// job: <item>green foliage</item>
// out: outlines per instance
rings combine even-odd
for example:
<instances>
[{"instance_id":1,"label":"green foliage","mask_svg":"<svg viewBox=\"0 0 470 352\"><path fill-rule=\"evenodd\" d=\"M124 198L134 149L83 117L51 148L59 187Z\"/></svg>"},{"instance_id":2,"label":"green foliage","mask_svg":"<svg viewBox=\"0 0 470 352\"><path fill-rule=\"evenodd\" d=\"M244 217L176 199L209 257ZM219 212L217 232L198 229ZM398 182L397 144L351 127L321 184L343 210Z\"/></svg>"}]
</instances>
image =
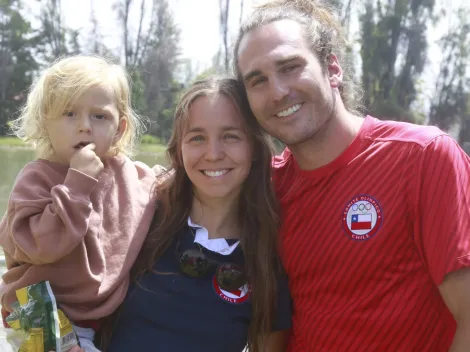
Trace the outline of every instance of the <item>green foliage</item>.
<instances>
[{"instance_id":1,"label":"green foliage","mask_svg":"<svg viewBox=\"0 0 470 352\"><path fill-rule=\"evenodd\" d=\"M145 98L145 86L142 79L141 72L137 70L130 69L129 72L131 83L131 96L133 108L136 112L140 115L144 114L147 110L147 106Z\"/></svg>"},{"instance_id":2,"label":"green foliage","mask_svg":"<svg viewBox=\"0 0 470 352\"><path fill-rule=\"evenodd\" d=\"M416 122L416 116L411 107L417 97L417 82L423 71L426 62L427 48L426 31L428 22L431 21L434 1L430 0L419 0L411 2L407 0L384 1L378 0L366 0L363 14L360 19L362 44L361 48L362 66L362 83L365 91L364 104L374 115L384 118Z\"/></svg>"},{"instance_id":3,"label":"green foliage","mask_svg":"<svg viewBox=\"0 0 470 352\"><path fill-rule=\"evenodd\" d=\"M167 141L171 131L173 113L182 85L176 82L175 76L179 63L179 48L177 44L179 40L179 30L175 24L167 0L154 0L147 9L145 1L119 0L115 7L120 22L124 29L123 44L126 67L130 70L133 81L132 93L134 105L137 112L146 117L150 123L148 133L157 136L163 142ZM135 25L138 29L136 34L129 29L129 15L136 4L140 21ZM143 12L149 13L149 23L145 24Z\"/></svg>"},{"instance_id":4,"label":"green foliage","mask_svg":"<svg viewBox=\"0 0 470 352\"><path fill-rule=\"evenodd\" d=\"M161 142L159 138L152 135L146 134L144 134L141 139L141 144L161 144Z\"/></svg>"},{"instance_id":5,"label":"green foliage","mask_svg":"<svg viewBox=\"0 0 470 352\"><path fill-rule=\"evenodd\" d=\"M35 32L35 36L33 37L35 50L38 56L37 61L42 66L47 66L59 58L68 55L76 54L81 52L78 40L79 33L64 26L63 19L63 15L61 11L61 0L42 0L40 13L37 19L41 25Z\"/></svg>"},{"instance_id":6,"label":"green foliage","mask_svg":"<svg viewBox=\"0 0 470 352\"><path fill-rule=\"evenodd\" d=\"M443 59L436 85L436 93L431 105L430 114L430 122L440 127L445 130L448 130L456 124L460 126L460 130L458 138L460 143L463 144L470 142L470 81L469 74L470 34L469 9L461 8L455 10L455 13L449 13L455 17L456 21L453 22L448 31L439 41L443 55Z\"/></svg>"},{"instance_id":7,"label":"green foliage","mask_svg":"<svg viewBox=\"0 0 470 352\"><path fill-rule=\"evenodd\" d=\"M213 66L214 67L210 67L203 71L195 77L194 81L196 81L204 79L216 74L218 74L218 70L217 68Z\"/></svg>"},{"instance_id":8,"label":"green foliage","mask_svg":"<svg viewBox=\"0 0 470 352\"><path fill-rule=\"evenodd\" d=\"M166 152L166 145L158 144L140 144L139 148L138 149L138 153L142 154L143 153L149 153L154 154L159 153L157 154L162 154Z\"/></svg>"},{"instance_id":9,"label":"green foliage","mask_svg":"<svg viewBox=\"0 0 470 352\"><path fill-rule=\"evenodd\" d=\"M107 48L100 33L99 22L93 10L90 16L90 27L85 31L72 30L65 25L61 11L61 0L41 0L40 13L33 21L35 28L26 19L26 2L19 0L0 0L0 135L8 133L8 121L14 118L25 101L28 87L44 66L64 55L91 53L113 58L125 65L132 81L131 89L133 109L149 121L147 134L142 137L142 147L162 150L160 143L166 143L171 133L175 107L186 86L195 81L224 71L230 42L227 35L228 21L227 2L221 1L221 38L224 46L214 56L212 66L198 74L194 72L189 60L180 59L179 30L175 23L167 0L115 0L113 8L117 15L116 26L123 30L122 43L117 49ZM470 13L462 9L447 8L445 14L435 10L435 0L328 0L338 11L338 15L348 31L352 13L360 13L359 23L360 33L357 43L360 48L361 67L356 66L364 88L364 104L370 113L378 117L420 123L427 121L422 111L430 104L429 122L447 130L457 124L461 126L459 140L470 144L470 83L468 70L470 49ZM448 32L439 40L444 60L436 84L436 95L423 101L423 92L428 91L423 85L423 75L428 53L427 26L437 21L437 13L447 16L455 13ZM278 152L284 147L279 142L275 142ZM352 43L357 40L350 36ZM350 11L354 7L359 11ZM354 63L360 63L356 57Z\"/></svg>"},{"instance_id":10,"label":"green foliage","mask_svg":"<svg viewBox=\"0 0 470 352\"><path fill-rule=\"evenodd\" d=\"M25 20L21 13L21 2L2 0L0 3L0 109L0 134L6 134L8 131L8 121L14 118L25 99L26 91L32 80L34 72L37 68L37 64L34 58L34 49L31 44L32 29L29 22Z\"/></svg>"},{"instance_id":11,"label":"green foliage","mask_svg":"<svg viewBox=\"0 0 470 352\"><path fill-rule=\"evenodd\" d=\"M16 137L0 137L0 146L13 146L26 147L27 145L20 139Z\"/></svg>"}]
</instances>

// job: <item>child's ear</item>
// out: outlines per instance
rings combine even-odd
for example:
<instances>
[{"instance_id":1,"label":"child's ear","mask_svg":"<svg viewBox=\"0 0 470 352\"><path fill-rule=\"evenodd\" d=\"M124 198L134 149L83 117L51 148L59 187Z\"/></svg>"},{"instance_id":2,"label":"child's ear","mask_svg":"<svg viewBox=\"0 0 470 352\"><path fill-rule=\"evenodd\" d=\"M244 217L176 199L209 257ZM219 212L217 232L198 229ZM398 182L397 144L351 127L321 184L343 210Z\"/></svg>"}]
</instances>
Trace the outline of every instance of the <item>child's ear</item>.
<instances>
[{"instance_id":1,"label":"child's ear","mask_svg":"<svg viewBox=\"0 0 470 352\"><path fill-rule=\"evenodd\" d=\"M121 139L123 135L126 130L127 126L127 121L125 117L121 117L119 121L118 126L114 139L114 143L116 143Z\"/></svg>"}]
</instances>

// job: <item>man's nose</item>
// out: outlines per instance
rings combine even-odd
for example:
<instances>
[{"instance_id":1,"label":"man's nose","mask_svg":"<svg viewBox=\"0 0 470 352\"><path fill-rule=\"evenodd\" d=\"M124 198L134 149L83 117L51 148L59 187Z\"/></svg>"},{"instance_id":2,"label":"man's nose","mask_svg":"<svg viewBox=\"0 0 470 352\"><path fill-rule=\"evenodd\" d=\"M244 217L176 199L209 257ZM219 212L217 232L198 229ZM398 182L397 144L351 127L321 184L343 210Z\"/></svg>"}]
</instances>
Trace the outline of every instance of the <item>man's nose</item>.
<instances>
[{"instance_id":1,"label":"man's nose","mask_svg":"<svg viewBox=\"0 0 470 352\"><path fill-rule=\"evenodd\" d=\"M284 99L289 93L289 89L286 83L281 80L277 78L271 78L269 82L269 86L271 98L274 102L278 102Z\"/></svg>"}]
</instances>

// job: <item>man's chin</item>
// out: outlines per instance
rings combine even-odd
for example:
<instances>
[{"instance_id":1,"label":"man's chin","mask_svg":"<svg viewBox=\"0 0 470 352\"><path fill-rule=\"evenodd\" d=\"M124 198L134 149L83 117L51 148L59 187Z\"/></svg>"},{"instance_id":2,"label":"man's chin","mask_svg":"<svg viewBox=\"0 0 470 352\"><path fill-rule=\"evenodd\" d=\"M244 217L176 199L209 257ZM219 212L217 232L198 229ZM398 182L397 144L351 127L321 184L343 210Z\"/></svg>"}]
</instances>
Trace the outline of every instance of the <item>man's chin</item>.
<instances>
[{"instance_id":1,"label":"man's chin","mask_svg":"<svg viewBox=\"0 0 470 352\"><path fill-rule=\"evenodd\" d=\"M293 132L289 134L283 134L271 135L281 143L289 147L289 148L304 144L305 143L311 140L315 135L315 133L307 134L303 130L302 133L298 132L298 133Z\"/></svg>"}]
</instances>

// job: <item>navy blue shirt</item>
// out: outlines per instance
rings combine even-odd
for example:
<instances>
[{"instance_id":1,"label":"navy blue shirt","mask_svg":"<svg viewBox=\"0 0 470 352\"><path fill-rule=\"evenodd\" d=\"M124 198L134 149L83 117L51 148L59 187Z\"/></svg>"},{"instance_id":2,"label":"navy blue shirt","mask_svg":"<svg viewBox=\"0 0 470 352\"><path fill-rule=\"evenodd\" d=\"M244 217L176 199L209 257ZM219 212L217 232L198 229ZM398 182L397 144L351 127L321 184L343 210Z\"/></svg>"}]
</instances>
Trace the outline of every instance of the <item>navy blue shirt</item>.
<instances>
[{"instance_id":1,"label":"navy blue shirt","mask_svg":"<svg viewBox=\"0 0 470 352\"><path fill-rule=\"evenodd\" d=\"M184 352L188 351L199 352L241 352L246 346L252 307L248 285L232 292L221 290L214 278L216 268L211 268L203 278L191 278L180 273L177 255L177 239L168 250L157 261L154 268L158 273L147 272L140 280L138 285L132 285L123 304L114 330L109 349L110 352L125 351L161 351ZM291 299L288 291L287 280L283 279L279 283L278 305L276 317L273 328L276 331L291 328ZM244 260L240 245L229 255L223 255L203 248L204 253L213 260L242 264ZM199 249L188 226L179 235L178 253L187 249Z\"/></svg>"}]
</instances>

